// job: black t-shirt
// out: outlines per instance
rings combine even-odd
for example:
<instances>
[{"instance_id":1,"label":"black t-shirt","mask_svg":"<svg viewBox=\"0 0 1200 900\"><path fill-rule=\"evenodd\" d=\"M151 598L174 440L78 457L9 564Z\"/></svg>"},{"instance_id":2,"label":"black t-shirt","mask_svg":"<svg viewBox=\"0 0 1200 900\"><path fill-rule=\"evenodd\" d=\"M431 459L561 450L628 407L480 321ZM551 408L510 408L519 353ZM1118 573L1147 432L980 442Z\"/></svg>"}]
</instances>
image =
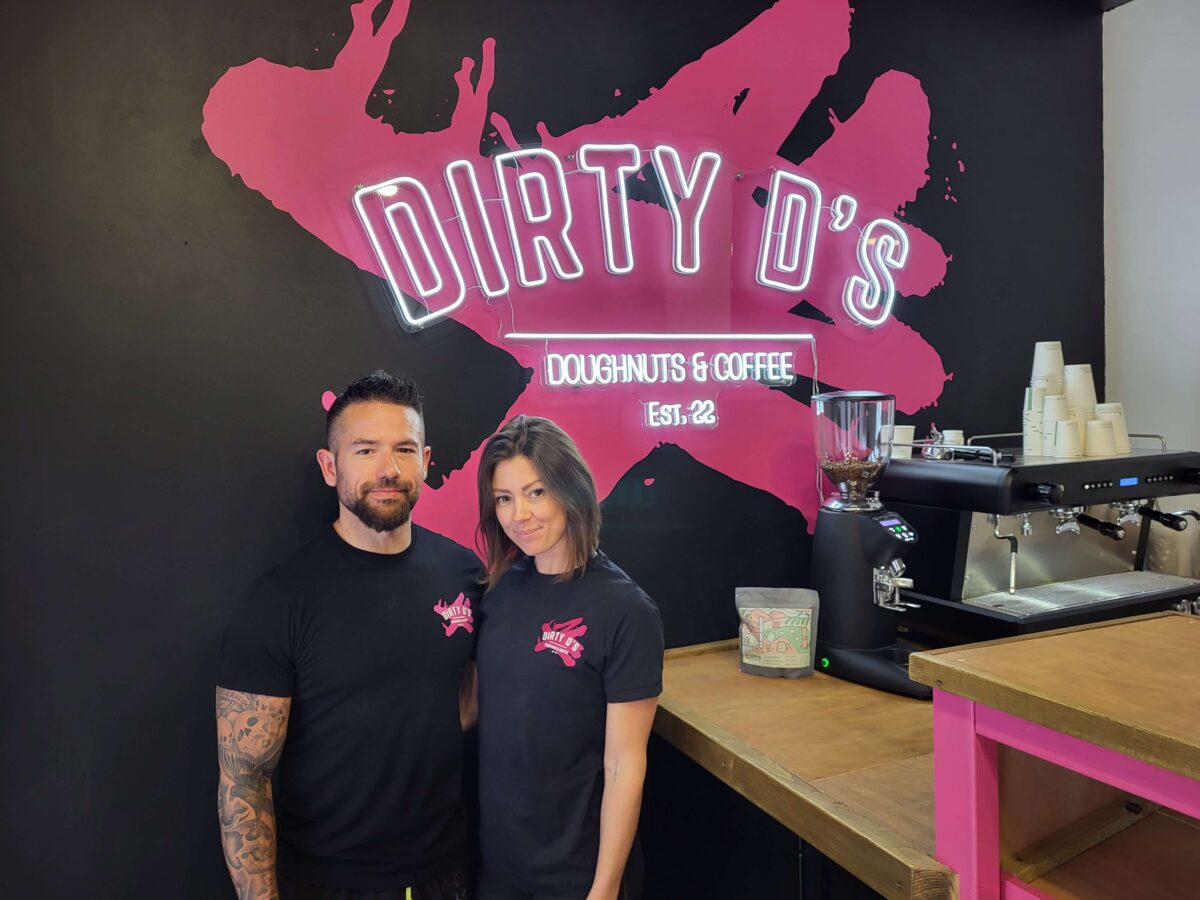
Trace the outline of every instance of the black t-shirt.
<instances>
[{"instance_id":1,"label":"black t-shirt","mask_svg":"<svg viewBox=\"0 0 1200 900\"><path fill-rule=\"evenodd\" d=\"M332 528L265 576L236 610L224 637L218 685L234 691L293 698L284 748L276 770L274 802L278 828L278 868L295 880L357 890L391 890L435 878L459 862L466 853L466 825L462 791L463 742L458 701L462 672L474 649L479 563L473 554L444 537L414 526L412 544L401 554L376 554L350 547Z\"/></svg>"},{"instance_id":2,"label":"black t-shirt","mask_svg":"<svg viewBox=\"0 0 1200 900\"><path fill-rule=\"evenodd\" d=\"M537 572L530 558L517 563L482 600L477 660L479 668L481 848L485 865L526 892L584 897L591 885L598 856L607 704L645 699L661 694L664 641L660 616L654 602L619 568L601 553L596 553L581 576L563 584Z\"/></svg>"}]
</instances>

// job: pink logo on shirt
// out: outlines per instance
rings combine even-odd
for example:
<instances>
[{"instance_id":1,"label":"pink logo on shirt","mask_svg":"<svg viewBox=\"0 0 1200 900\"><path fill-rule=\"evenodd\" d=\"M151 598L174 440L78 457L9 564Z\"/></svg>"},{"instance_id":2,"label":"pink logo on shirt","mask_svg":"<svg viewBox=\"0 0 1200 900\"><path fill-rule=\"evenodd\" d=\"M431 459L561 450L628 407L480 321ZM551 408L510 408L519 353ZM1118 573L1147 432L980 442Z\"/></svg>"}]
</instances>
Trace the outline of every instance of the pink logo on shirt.
<instances>
[{"instance_id":1,"label":"pink logo on shirt","mask_svg":"<svg viewBox=\"0 0 1200 900\"><path fill-rule=\"evenodd\" d=\"M473 612L471 608L470 600L461 592L451 606L446 605L440 598L438 603L434 605L433 610L445 620L443 627L447 638L460 628L469 633L473 633Z\"/></svg>"},{"instance_id":2,"label":"pink logo on shirt","mask_svg":"<svg viewBox=\"0 0 1200 900\"><path fill-rule=\"evenodd\" d=\"M535 645L534 650L538 652L548 649L560 658L565 666L572 668L581 657L584 647L577 639L588 631L581 617L560 623L550 622L543 624L541 638Z\"/></svg>"}]
</instances>

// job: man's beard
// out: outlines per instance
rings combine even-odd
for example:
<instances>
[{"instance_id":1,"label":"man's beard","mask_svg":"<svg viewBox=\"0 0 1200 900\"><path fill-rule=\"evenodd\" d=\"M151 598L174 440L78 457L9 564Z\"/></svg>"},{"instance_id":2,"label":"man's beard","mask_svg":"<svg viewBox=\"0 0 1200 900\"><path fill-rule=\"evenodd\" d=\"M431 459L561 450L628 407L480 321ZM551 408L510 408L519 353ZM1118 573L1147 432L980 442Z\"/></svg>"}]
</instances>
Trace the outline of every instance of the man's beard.
<instances>
[{"instance_id":1,"label":"man's beard","mask_svg":"<svg viewBox=\"0 0 1200 900\"><path fill-rule=\"evenodd\" d=\"M397 480L385 479L375 483L364 486L359 496L345 496L339 493L339 498L342 504L353 513L368 527L378 532L390 532L406 524L409 520L414 506L419 496L420 486L414 482L406 484ZM396 490L400 492L400 497L383 501L372 501L369 496L369 491L378 489Z\"/></svg>"}]
</instances>

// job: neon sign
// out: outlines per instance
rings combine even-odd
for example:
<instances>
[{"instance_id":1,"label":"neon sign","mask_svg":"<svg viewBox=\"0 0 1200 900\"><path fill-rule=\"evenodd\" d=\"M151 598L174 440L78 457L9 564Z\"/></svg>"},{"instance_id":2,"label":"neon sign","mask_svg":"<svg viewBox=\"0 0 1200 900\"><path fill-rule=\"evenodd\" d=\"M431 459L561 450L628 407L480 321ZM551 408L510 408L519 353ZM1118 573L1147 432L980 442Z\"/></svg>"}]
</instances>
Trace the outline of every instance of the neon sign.
<instances>
[{"instance_id":1,"label":"neon sign","mask_svg":"<svg viewBox=\"0 0 1200 900\"><path fill-rule=\"evenodd\" d=\"M634 260L629 224L627 179L640 169L640 152L635 145L627 144L616 145L586 144L581 147L577 158L581 171L594 173L597 178L606 267L611 274L627 274L633 270ZM613 233L614 206L621 243L621 256L618 260ZM615 182L617 189L617 199L615 203L608 185Z\"/></svg>"},{"instance_id":2,"label":"neon sign","mask_svg":"<svg viewBox=\"0 0 1200 900\"><path fill-rule=\"evenodd\" d=\"M677 149L661 143L647 153L632 144L587 143L574 154L575 168L569 173L557 155L541 147L500 153L493 158L494 181L505 223L518 286L527 290L549 284L551 273L557 281L575 281L586 273L571 232L578 227L567 185L567 177L592 177L597 184L599 230L608 275L629 275L635 268L634 236L630 227L628 183L649 157L672 228L671 267L680 276L697 276L708 254L703 253L701 225L724 160L717 151L698 152L687 166ZM358 216L388 282L402 325L414 331L454 313L475 286L490 300L510 293L512 284L485 209L486 202L472 163L457 159L446 166L443 174L476 284L467 287L463 274L469 267L457 259L425 186L415 177L403 176L358 189L353 197ZM830 232L848 231L859 209L856 199L839 193L826 208L819 185L796 173L775 170L768 190L754 277L763 286L793 294L807 289L813 275L822 213L828 208ZM861 231L857 244L858 272L847 277L842 293L844 310L854 323L871 328L882 326L891 316L896 294L895 274L907 263L909 244L904 228L892 219L875 218Z\"/></svg>"},{"instance_id":3,"label":"neon sign","mask_svg":"<svg viewBox=\"0 0 1200 900\"><path fill-rule=\"evenodd\" d=\"M907 235L897 223L886 219L875 219L865 228L858 244L859 263L867 277L853 276L847 281L843 295L843 305L849 315L859 323L869 327L881 325L889 318L895 295L895 285L890 270L903 268L907 260L909 245Z\"/></svg>"},{"instance_id":4,"label":"neon sign","mask_svg":"<svg viewBox=\"0 0 1200 900\"><path fill-rule=\"evenodd\" d=\"M546 265L548 261L559 280L570 280L583 276L583 267L569 237L572 215L563 168L557 156L541 147L499 154L494 159L495 172L518 272L518 282L524 287L538 287L548 280ZM523 224L534 227L532 233L523 236L519 233L515 205L512 198L514 193L519 196ZM553 179L553 191L544 171L548 170ZM522 164L530 169L513 176ZM531 275L532 266L536 266L536 274ZM557 211L558 225L553 223Z\"/></svg>"},{"instance_id":5,"label":"neon sign","mask_svg":"<svg viewBox=\"0 0 1200 900\"><path fill-rule=\"evenodd\" d=\"M357 192L354 201L361 220L388 280L396 307L405 325L418 329L437 319L444 318L464 303L466 289L462 275L425 187L415 178L402 176ZM410 307L408 299L398 287L397 271L401 262L411 284L427 309L424 315ZM458 290L453 300L445 303L447 283L442 270L452 275ZM440 252L441 266L435 256L429 242L430 231L436 239L435 246ZM379 238L384 230L392 240L385 243ZM380 201L368 207L367 200L371 195ZM413 250L420 250L419 261ZM405 198L395 200L402 192Z\"/></svg>"},{"instance_id":6,"label":"neon sign","mask_svg":"<svg viewBox=\"0 0 1200 900\"><path fill-rule=\"evenodd\" d=\"M685 177L680 156L674 148L660 144L654 149L652 156L662 191L663 198L672 217L673 229L673 268L680 274L687 275L696 274L700 267L700 225L721 161L720 155L711 151L701 152L694 161L689 175Z\"/></svg>"},{"instance_id":7,"label":"neon sign","mask_svg":"<svg viewBox=\"0 0 1200 900\"><path fill-rule=\"evenodd\" d=\"M759 256L757 279L760 284L792 292L803 290L810 280L817 235L817 219L821 210L821 193L819 187L808 179L777 169L772 179ZM772 272L779 273L779 277L771 277Z\"/></svg>"},{"instance_id":8,"label":"neon sign","mask_svg":"<svg viewBox=\"0 0 1200 900\"><path fill-rule=\"evenodd\" d=\"M538 333L510 332L504 336L511 341L546 344L542 370L546 385L553 388L646 385L710 385L721 386L752 382L772 386L788 386L796 381L795 351L783 348L804 342L813 347L814 378L816 362L814 335L807 333L775 334L735 333ZM717 425L716 400L690 398L676 402L657 400L643 402L644 422L650 428ZM620 345L646 342L693 344L720 343L723 349L660 352L620 351ZM557 343L600 342L612 347L604 352L550 352L549 345ZM732 351L723 347L738 343L773 343L778 349Z\"/></svg>"}]
</instances>

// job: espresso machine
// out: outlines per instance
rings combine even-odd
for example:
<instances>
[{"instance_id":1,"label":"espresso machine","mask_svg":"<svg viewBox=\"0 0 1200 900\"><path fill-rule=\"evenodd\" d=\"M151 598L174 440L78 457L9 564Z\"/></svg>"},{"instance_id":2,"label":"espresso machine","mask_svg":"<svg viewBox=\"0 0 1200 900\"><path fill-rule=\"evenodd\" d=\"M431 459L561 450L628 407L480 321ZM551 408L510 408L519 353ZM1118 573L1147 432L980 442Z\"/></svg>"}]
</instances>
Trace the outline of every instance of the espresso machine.
<instances>
[{"instance_id":1,"label":"espresso machine","mask_svg":"<svg viewBox=\"0 0 1200 900\"><path fill-rule=\"evenodd\" d=\"M1200 514L1190 509L1175 510L1168 498L1200 491L1200 452L1167 450L1165 439L1147 434L1161 446L1109 457L1068 459L1022 455L1018 435L990 435L968 441L966 447L941 447L909 459L893 459L877 484L882 497L920 531L923 541L906 557L917 586L903 585L898 599L907 605L903 638L924 646L942 646L985 640L1170 609L1200 614L1200 580L1145 570L1150 529L1200 530Z\"/></svg>"},{"instance_id":2,"label":"espresso machine","mask_svg":"<svg viewBox=\"0 0 1200 900\"><path fill-rule=\"evenodd\" d=\"M897 617L913 605L900 597L899 591L914 587L901 558L918 544L917 531L897 512L884 508L872 487L891 459L895 396L858 390L817 394L812 397L816 452L821 471L838 489L825 500L818 514L813 545L812 578L820 599L820 625L817 635L817 657L819 670L870 687L926 700L932 695L930 689L908 679L906 660L897 648Z\"/></svg>"}]
</instances>

